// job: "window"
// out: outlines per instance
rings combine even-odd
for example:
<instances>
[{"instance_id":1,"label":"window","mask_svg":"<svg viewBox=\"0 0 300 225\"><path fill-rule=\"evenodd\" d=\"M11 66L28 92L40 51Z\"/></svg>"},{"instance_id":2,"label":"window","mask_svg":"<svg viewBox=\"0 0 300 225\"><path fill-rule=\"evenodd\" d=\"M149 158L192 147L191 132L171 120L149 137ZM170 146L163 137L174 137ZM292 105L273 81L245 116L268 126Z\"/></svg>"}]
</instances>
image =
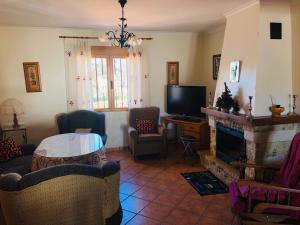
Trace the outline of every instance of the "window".
<instances>
[{"instance_id":1,"label":"window","mask_svg":"<svg viewBox=\"0 0 300 225\"><path fill-rule=\"evenodd\" d=\"M126 49L122 49L114 47L92 46L92 75L93 97L93 105L95 110L104 111L109 111L126 110L128 107L128 78L127 57L127 53Z\"/></svg>"}]
</instances>

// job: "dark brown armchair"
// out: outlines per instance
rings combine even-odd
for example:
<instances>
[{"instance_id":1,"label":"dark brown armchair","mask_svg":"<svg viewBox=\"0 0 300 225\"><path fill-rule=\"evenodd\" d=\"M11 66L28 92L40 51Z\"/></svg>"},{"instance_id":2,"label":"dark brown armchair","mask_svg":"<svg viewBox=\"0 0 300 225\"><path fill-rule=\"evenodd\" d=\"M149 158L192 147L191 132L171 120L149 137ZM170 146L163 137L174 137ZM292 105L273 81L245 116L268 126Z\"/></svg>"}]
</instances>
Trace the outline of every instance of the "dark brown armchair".
<instances>
[{"instance_id":1,"label":"dark brown armchair","mask_svg":"<svg viewBox=\"0 0 300 225\"><path fill-rule=\"evenodd\" d=\"M134 158L136 161L136 157L140 155L159 154L165 157L167 156L167 129L159 125L159 121L160 109L157 107L147 107L145 108L136 108L130 109L129 114L129 126L128 130L129 138L129 147L132 152ZM157 128L155 133L141 134L138 133L136 123L137 119L142 120L153 120L155 123L155 127Z\"/></svg>"}]
</instances>

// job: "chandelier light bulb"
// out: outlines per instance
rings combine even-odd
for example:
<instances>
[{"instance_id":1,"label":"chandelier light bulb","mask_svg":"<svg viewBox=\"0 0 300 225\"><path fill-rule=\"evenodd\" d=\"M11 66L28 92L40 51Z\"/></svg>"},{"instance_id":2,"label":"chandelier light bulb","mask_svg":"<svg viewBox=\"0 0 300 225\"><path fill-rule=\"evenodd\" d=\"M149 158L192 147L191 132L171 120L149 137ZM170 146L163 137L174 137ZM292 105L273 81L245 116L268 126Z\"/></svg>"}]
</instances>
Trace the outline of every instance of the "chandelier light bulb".
<instances>
[{"instance_id":1,"label":"chandelier light bulb","mask_svg":"<svg viewBox=\"0 0 300 225\"><path fill-rule=\"evenodd\" d=\"M137 40L137 45L140 46L142 44L143 40L139 38Z\"/></svg>"},{"instance_id":2,"label":"chandelier light bulb","mask_svg":"<svg viewBox=\"0 0 300 225\"><path fill-rule=\"evenodd\" d=\"M106 42L108 39L106 35L102 35L98 37L99 41L102 42Z\"/></svg>"}]
</instances>

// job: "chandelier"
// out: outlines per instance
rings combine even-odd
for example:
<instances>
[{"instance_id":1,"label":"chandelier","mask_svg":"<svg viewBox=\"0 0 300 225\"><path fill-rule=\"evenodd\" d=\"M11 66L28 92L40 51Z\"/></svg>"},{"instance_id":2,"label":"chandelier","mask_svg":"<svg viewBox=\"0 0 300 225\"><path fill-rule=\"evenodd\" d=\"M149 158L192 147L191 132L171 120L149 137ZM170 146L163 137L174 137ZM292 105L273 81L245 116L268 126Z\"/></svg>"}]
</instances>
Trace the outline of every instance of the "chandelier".
<instances>
[{"instance_id":1,"label":"chandelier","mask_svg":"<svg viewBox=\"0 0 300 225\"><path fill-rule=\"evenodd\" d=\"M127 26L126 19L124 16L124 9L125 5L127 2L127 0L119 0L122 10L122 17L118 19L121 21L119 25L118 23L118 29L117 29L114 31L109 31L105 33L106 35L106 37L100 37L99 40L102 41L110 40L112 45L115 46L121 47L122 48L126 47L128 48L132 46L139 45L142 43L142 38L137 38L136 35L130 32L126 31Z\"/></svg>"}]
</instances>

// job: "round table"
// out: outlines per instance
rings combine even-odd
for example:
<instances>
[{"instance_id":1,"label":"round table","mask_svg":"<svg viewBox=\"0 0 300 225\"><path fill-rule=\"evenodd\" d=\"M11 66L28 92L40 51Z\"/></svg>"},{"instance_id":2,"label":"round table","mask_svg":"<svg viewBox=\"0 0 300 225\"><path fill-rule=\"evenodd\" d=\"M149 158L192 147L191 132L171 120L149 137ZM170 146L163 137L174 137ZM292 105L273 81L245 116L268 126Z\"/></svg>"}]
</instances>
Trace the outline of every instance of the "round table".
<instances>
[{"instance_id":1,"label":"round table","mask_svg":"<svg viewBox=\"0 0 300 225\"><path fill-rule=\"evenodd\" d=\"M78 163L92 165L101 165L106 159L103 148L102 140L100 135L92 133L76 134L78 133L69 133L65 134L62 134L49 137L43 140L34 152L32 160L32 171L34 171L51 166L55 165L64 164L69 164Z\"/></svg>"}]
</instances>

